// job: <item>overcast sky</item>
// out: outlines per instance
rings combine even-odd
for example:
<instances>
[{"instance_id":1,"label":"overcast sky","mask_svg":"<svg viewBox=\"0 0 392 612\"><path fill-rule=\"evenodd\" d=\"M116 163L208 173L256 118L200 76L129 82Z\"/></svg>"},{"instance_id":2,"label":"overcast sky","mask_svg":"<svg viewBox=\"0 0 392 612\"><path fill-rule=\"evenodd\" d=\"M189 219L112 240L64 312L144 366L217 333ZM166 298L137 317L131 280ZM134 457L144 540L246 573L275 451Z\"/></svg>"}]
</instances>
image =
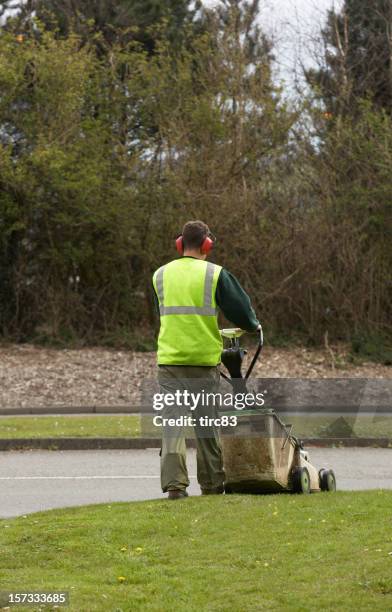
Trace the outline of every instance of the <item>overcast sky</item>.
<instances>
[{"instance_id":1,"label":"overcast sky","mask_svg":"<svg viewBox=\"0 0 392 612\"><path fill-rule=\"evenodd\" d=\"M277 65L277 77L287 82L288 86L293 88L293 71L295 67L299 68L299 61L308 65L312 62L314 39L321 26L325 21L327 10L333 7L338 8L342 5L342 0L260 0L260 22L266 32L275 42L275 54ZM211 5L217 4L217 0L204 0L204 4Z\"/></svg>"}]
</instances>

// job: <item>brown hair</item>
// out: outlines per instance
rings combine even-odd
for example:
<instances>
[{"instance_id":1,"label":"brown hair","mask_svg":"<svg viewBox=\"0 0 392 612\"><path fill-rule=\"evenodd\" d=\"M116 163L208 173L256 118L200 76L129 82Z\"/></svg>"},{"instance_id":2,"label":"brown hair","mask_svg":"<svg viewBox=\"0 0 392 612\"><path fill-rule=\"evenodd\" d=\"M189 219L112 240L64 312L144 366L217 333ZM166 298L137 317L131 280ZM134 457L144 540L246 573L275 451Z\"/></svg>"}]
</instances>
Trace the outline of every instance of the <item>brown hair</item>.
<instances>
[{"instance_id":1,"label":"brown hair","mask_svg":"<svg viewBox=\"0 0 392 612\"><path fill-rule=\"evenodd\" d=\"M210 233L208 226L202 221L197 220L195 221L190 221L185 224L182 231L183 242L184 248L195 249L200 248L204 240Z\"/></svg>"}]
</instances>

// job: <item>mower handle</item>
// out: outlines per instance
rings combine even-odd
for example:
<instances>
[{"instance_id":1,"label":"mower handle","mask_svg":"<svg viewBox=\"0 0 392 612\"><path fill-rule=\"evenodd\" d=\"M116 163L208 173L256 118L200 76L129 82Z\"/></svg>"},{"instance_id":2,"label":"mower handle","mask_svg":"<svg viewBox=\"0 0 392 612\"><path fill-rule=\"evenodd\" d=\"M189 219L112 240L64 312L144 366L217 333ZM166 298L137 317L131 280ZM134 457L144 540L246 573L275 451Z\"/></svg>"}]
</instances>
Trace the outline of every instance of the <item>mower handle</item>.
<instances>
[{"instance_id":1,"label":"mower handle","mask_svg":"<svg viewBox=\"0 0 392 612\"><path fill-rule=\"evenodd\" d=\"M259 356L262 349L264 340L263 337L263 332L261 324L260 324L256 331L257 331L258 335L259 335L258 344L256 351L249 366L244 378L247 379L250 375Z\"/></svg>"}]
</instances>

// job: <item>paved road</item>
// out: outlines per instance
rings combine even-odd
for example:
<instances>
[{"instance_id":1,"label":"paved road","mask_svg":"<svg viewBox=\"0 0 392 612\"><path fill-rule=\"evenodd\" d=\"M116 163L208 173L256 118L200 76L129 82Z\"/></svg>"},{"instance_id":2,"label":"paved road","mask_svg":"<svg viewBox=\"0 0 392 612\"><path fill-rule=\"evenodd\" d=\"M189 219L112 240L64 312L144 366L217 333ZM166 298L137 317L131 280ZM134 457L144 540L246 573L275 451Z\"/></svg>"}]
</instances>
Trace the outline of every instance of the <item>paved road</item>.
<instances>
[{"instance_id":1,"label":"paved road","mask_svg":"<svg viewBox=\"0 0 392 612\"><path fill-rule=\"evenodd\" d=\"M140 500L161 497L159 482L159 458L157 449L146 450L102 451L48 451L0 452L0 517L5 518L53 508L107 502ZM310 458L317 467L332 467L335 471L339 489L354 490L377 488L392 488L392 449L310 449ZM190 494L198 496L199 490L195 477L195 451L189 451L189 471L191 478Z\"/></svg>"}]
</instances>

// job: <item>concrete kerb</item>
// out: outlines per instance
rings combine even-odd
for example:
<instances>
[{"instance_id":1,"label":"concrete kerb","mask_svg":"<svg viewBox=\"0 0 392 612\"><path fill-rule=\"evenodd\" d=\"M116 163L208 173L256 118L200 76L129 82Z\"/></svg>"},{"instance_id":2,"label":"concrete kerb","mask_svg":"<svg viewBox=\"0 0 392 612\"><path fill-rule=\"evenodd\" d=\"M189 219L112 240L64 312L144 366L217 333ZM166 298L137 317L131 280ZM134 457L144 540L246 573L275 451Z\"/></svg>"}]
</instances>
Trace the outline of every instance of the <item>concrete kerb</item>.
<instances>
[{"instance_id":1,"label":"concrete kerb","mask_svg":"<svg viewBox=\"0 0 392 612\"><path fill-rule=\"evenodd\" d=\"M112 450L128 449L137 450L152 448L160 448L161 443L159 438L88 438L68 437L66 438L18 438L0 439L0 451L23 450ZM360 438L303 438L304 447L336 447L352 448L359 447L392 448L392 440L388 438ZM194 438L187 440L187 446L194 449L196 445Z\"/></svg>"}]
</instances>

